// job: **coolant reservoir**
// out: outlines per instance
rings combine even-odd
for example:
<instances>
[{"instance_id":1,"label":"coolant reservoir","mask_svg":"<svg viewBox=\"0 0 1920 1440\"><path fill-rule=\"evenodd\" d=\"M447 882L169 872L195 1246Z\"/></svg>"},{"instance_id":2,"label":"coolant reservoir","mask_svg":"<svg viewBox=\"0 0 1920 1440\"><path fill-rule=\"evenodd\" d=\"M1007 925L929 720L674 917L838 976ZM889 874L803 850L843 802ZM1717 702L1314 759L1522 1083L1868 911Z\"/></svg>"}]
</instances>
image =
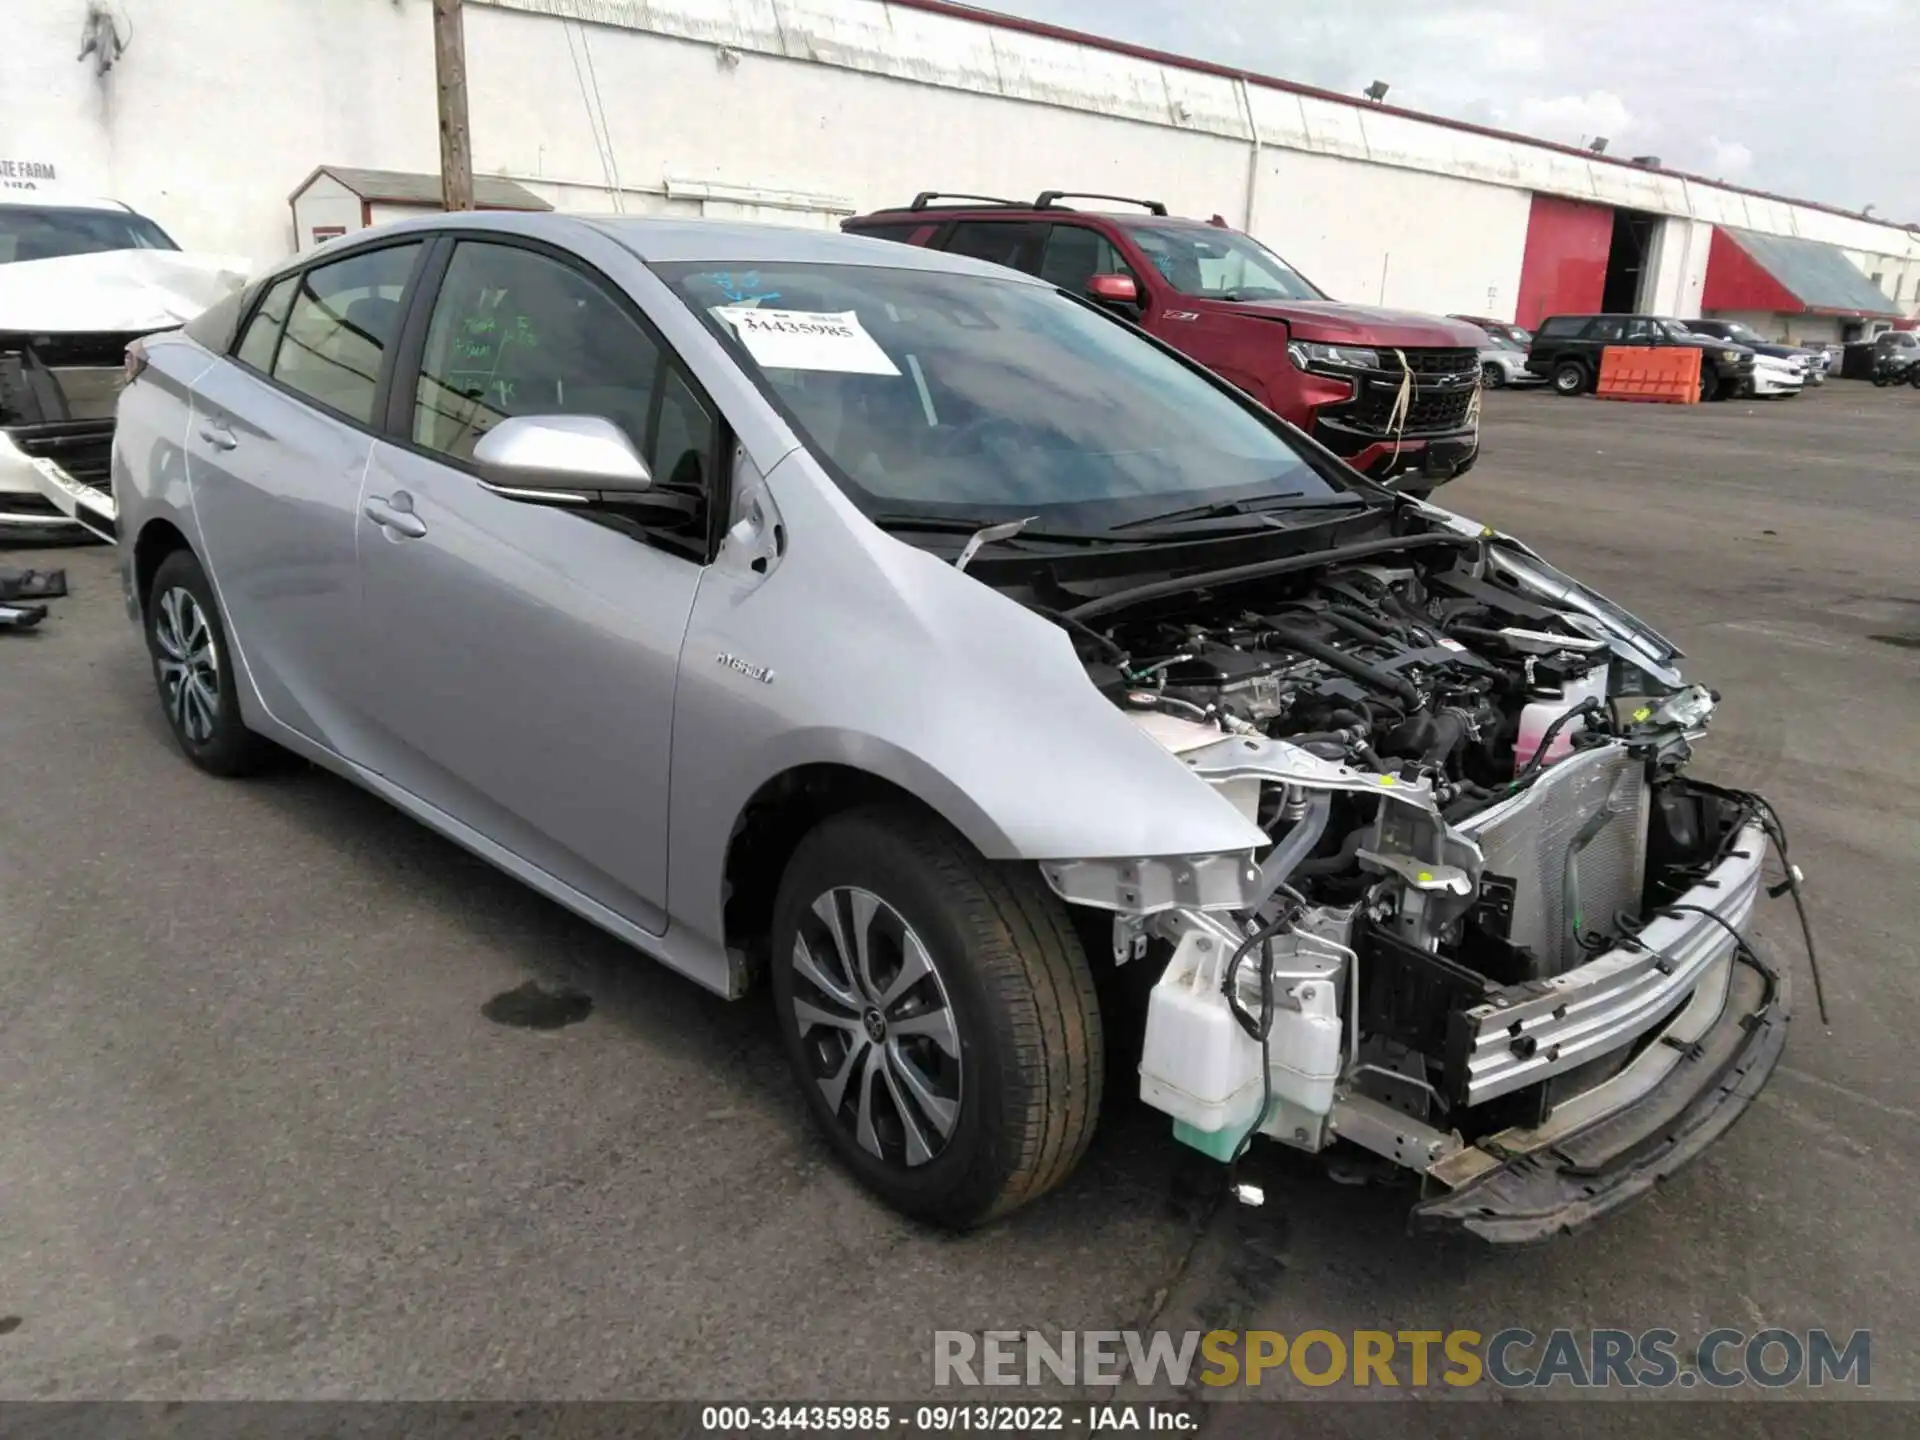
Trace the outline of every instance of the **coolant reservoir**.
<instances>
[{"instance_id":1,"label":"coolant reservoir","mask_svg":"<svg viewBox=\"0 0 1920 1440\"><path fill-rule=\"evenodd\" d=\"M1232 948L1222 937L1188 933L1150 996L1140 1071L1142 1100L1174 1117L1176 1137L1219 1160L1227 1160L1258 1114L1262 1095L1260 1042L1242 1030L1231 1013L1220 983ZM1275 1113L1317 1120L1330 1110L1342 1060L1343 1030L1337 1010L1345 948L1307 936L1294 939L1315 953L1290 958L1275 980L1276 1008L1268 1045L1274 1105L1267 1118L1271 1130ZM1257 1013L1258 954L1249 952L1240 969L1244 1000Z\"/></svg>"},{"instance_id":2,"label":"coolant reservoir","mask_svg":"<svg viewBox=\"0 0 1920 1440\"><path fill-rule=\"evenodd\" d=\"M1515 747L1515 772L1524 769L1533 757L1546 733L1559 718L1591 698L1607 699L1610 667L1604 660L1579 679L1567 684L1559 694L1538 697L1522 709ZM1574 737L1590 722L1581 720L1568 723L1554 736L1543 764L1549 765L1572 753Z\"/></svg>"}]
</instances>

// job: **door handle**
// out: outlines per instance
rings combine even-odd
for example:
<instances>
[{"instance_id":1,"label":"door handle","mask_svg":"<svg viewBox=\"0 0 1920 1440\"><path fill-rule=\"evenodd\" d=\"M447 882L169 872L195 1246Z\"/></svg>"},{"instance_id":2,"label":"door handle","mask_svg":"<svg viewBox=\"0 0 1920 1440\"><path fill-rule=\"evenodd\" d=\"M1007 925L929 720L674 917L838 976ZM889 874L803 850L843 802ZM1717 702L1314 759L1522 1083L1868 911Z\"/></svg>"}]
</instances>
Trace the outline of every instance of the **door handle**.
<instances>
[{"instance_id":1,"label":"door handle","mask_svg":"<svg viewBox=\"0 0 1920 1440\"><path fill-rule=\"evenodd\" d=\"M237 446L237 438L232 431L223 421L209 420L200 425L199 435L202 440L217 449L230 450Z\"/></svg>"},{"instance_id":2,"label":"door handle","mask_svg":"<svg viewBox=\"0 0 1920 1440\"><path fill-rule=\"evenodd\" d=\"M363 514L375 524L396 534L412 538L422 538L427 532L427 525L409 508L402 508L384 498L372 497L363 504Z\"/></svg>"}]
</instances>

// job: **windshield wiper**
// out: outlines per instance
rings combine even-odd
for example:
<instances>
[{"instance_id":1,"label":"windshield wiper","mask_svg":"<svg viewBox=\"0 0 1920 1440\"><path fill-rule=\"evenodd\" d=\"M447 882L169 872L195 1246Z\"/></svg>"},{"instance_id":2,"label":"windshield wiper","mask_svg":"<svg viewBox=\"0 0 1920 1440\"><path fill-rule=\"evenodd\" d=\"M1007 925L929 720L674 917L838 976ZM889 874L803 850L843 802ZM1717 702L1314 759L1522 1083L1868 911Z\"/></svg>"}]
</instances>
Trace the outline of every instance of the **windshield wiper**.
<instances>
[{"instance_id":1,"label":"windshield wiper","mask_svg":"<svg viewBox=\"0 0 1920 1440\"><path fill-rule=\"evenodd\" d=\"M1278 494L1221 502L1153 515L1123 522L1109 528L1114 531L1137 529L1151 526L1239 515L1257 515L1270 520L1266 512L1273 510L1300 511L1327 508L1341 508L1372 503L1359 495L1335 495L1303 504L1284 503L1301 499L1306 492L1284 492Z\"/></svg>"}]
</instances>

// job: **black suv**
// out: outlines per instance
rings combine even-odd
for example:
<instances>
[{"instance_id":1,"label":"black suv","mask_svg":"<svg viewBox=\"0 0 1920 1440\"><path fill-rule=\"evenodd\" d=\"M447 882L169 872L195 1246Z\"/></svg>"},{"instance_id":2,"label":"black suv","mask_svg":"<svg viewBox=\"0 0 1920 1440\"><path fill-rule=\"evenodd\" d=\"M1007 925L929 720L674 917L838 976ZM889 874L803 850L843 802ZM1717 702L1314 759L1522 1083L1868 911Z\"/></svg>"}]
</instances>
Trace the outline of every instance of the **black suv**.
<instances>
[{"instance_id":1,"label":"black suv","mask_svg":"<svg viewBox=\"0 0 1920 1440\"><path fill-rule=\"evenodd\" d=\"M1692 332L1683 323L1650 316L1605 314L1601 315L1558 315L1547 318L1535 329L1526 364L1528 371L1549 380L1557 394L1575 396L1591 391L1600 373L1602 350L1607 346L1686 346L1702 350L1700 398L1709 401L1739 395L1751 387L1755 351Z\"/></svg>"}]
</instances>

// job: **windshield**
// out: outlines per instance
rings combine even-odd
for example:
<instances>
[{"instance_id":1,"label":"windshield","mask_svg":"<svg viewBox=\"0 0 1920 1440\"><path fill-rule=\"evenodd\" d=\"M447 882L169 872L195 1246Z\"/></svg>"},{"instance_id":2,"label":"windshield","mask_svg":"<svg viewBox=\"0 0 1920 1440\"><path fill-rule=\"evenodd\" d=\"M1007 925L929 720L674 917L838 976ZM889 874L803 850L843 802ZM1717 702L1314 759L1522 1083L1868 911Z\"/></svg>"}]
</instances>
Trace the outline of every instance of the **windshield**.
<instances>
[{"instance_id":1,"label":"windshield","mask_svg":"<svg viewBox=\"0 0 1920 1440\"><path fill-rule=\"evenodd\" d=\"M1278 421L1266 422L1184 364L1104 314L1044 287L1012 279L864 266L780 264L745 272L681 263L654 267L786 415L808 447L861 509L875 515L994 520L1037 516L1035 530L1096 532L1177 509L1267 497L1297 505L1357 500L1321 477L1289 444Z\"/></svg>"},{"instance_id":2,"label":"windshield","mask_svg":"<svg viewBox=\"0 0 1920 1440\"><path fill-rule=\"evenodd\" d=\"M1223 300L1323 300L1327 297L1274 254L1247 235L1221 228L1202 226L1179 227L1129 226L1127 232L1170 285L1185 295Z\"/></svg>"},{"instance_id":3,"label":"windshield","mask_svg":"<svg viewBox=\"0 0 1920 1440\"><path fill-rule=\"evenodd\" d=\"M0 205L0 264L131 249L178 249L174 242L150 220L127 211L79 208L47 208Z\"/></svg>"}]
</instances>

